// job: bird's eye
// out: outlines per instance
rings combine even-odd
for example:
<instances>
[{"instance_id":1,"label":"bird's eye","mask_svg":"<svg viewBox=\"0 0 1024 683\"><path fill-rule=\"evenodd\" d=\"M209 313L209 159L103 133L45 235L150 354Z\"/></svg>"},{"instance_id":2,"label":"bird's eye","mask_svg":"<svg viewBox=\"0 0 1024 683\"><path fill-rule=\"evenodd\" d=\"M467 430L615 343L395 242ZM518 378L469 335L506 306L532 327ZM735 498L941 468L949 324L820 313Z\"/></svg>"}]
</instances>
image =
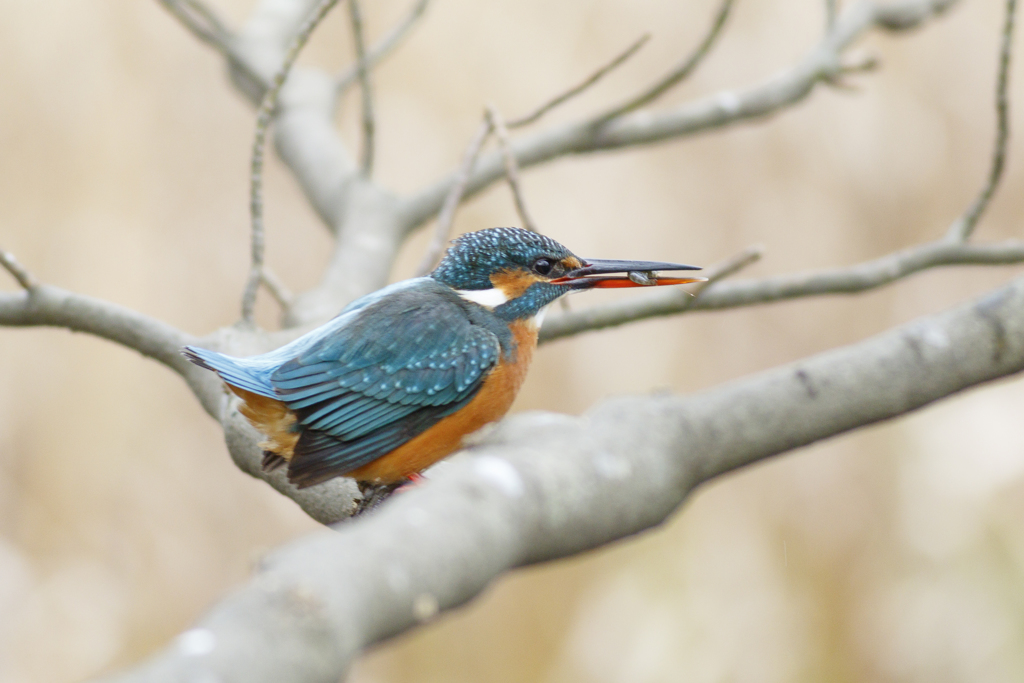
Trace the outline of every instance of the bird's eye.
<instances>
[{"instance_id":1,"label":"bird's eye","mask_svg":"<svg viewBox=\"0 0 1024 683\"><path fill-rule=\"evenodd\" d=\"M550 259L544 258L538 258L533 265L533 270L540 275L546 276L551 273L553 267L553 263Z\"/></svg>"}]
</instances>

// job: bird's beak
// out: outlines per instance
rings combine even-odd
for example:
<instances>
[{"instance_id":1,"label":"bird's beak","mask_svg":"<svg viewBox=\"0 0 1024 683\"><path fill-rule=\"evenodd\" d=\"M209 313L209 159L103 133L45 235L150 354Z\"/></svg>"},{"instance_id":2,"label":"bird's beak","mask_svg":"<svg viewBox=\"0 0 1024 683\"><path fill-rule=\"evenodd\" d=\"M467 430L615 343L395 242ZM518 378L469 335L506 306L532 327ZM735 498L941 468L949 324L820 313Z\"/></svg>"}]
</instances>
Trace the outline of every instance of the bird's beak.
<instances>
[{"instance_id":1,"label":"bird's beak","mask_svg":"<svg viewBox=\"0 0 1024 683\"><path fill-rule=\"evenodd\" d=\"M577 289L596 288L615 288L674 285L707 281L702 277L674 278L657 276L654 271L677 270L701 270L696 266L672 263L639 261L607 260L592 259L584 262L582 266L550 281L551 284L561 285Z\"/></svg>"}]
</instances>

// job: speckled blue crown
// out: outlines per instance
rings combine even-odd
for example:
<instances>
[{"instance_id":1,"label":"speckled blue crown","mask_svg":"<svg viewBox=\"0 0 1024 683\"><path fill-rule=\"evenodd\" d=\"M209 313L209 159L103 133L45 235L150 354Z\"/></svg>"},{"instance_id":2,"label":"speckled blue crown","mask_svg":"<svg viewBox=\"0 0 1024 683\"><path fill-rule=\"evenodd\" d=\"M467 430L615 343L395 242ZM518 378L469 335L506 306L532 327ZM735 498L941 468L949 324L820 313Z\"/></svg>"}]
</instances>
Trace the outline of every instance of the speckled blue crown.
<instances>
[{"instance_id":1,"label":"speckled blue crown","mask_svg":"<svg viewBox=\"0 0 1024 683\"><path fill-rule=\"evenodd\" d=\"M547 237L524 229L512 227L502 227L482 230L465 234L455 239L437 268L431 273L431 277L456 289L469 290L489 289L493 287L490 278L492 274L505 269L518 268L529 269L535 260L543 256L558 260L573 255L566 247Z\"/></svg>"}]
</instances>

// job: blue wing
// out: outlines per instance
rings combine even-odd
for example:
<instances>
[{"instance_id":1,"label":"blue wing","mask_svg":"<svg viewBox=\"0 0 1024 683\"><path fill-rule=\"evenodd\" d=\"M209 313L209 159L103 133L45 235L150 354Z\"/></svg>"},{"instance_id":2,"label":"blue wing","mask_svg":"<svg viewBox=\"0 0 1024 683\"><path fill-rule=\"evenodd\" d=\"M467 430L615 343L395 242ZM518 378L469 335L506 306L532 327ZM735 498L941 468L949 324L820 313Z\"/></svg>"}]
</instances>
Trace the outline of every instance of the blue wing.
<instances>
[{"instance_id":1,"label":"blue wing","mask_svg":"<svg viewBox=\"0 0 1024 683\"><path fill-rule=\"evenodd\" d=\"M300 485L310 485L354 470L388 453L470 402L499 358L506 333L444 286L430 281L420 286L404 289L361 308L349 322L278 366L268 378L277 397L296 413L301 433L289 465L289 479Z\"/></svg>"}]
</instances>

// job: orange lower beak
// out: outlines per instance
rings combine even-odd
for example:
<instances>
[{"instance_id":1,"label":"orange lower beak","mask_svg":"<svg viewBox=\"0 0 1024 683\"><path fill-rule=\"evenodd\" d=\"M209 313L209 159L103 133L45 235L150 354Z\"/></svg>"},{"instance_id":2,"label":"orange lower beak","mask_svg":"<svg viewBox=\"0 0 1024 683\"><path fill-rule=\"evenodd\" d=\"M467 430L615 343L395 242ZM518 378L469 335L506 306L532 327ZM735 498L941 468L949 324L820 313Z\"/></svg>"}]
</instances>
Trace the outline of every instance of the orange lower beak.
<instances>
[{"instance_id":1,"label":"orange lower beak","mask_svg":"<svg viewBox=\"0 0 1024 683\"><path fill-rule=\"evenodd\" d=\"M624 288L677 285L708 281L705 277L676 278L656 277L647 277L647 282L638 282L627 277L585 278L583 279L593 280L592 288Z\"/></svg>"}]
</instances>

